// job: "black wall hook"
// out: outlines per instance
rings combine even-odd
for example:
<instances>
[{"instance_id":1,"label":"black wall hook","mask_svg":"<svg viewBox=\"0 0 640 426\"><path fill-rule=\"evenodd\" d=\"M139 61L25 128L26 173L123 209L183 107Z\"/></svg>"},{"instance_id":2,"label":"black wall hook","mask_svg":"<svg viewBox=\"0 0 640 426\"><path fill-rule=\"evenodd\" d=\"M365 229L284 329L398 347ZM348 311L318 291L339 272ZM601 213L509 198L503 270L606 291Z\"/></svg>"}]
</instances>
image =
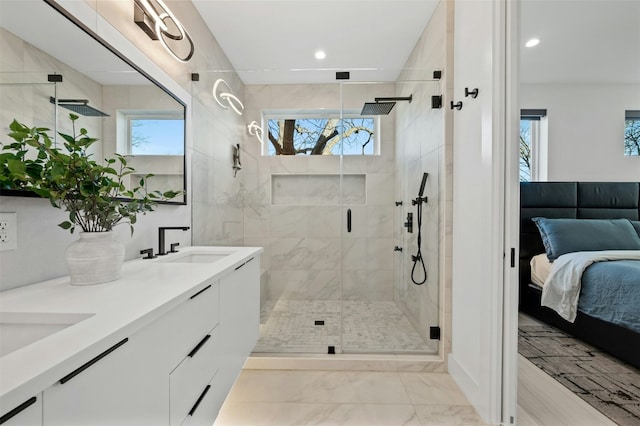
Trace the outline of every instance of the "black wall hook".
<instances>
[{"instance_id":1,"label":"black wall hook","mask_svg":"<svg viewBox=\"0 0 640 426\"><path fill-rule=\"evenodd\" d=\"M451 100L450 105L451 109L454 109L461 110L463 105L462 101L458 101L458 102L454 104L453 100L452 102Z\"/></svg>"},{"instance_id":2,"label":"black wall hook","mask_svg":"<svg viewBox=\"0 0 640 426\"><path fill-rule=\"evenodd\" d=\"M477 97L479 93L479 89L477 88L472 89L474 90L469 90L469 88L465 87L465 97L472 96L470 97L475 98Z\"/></svg>"}]
</instances>

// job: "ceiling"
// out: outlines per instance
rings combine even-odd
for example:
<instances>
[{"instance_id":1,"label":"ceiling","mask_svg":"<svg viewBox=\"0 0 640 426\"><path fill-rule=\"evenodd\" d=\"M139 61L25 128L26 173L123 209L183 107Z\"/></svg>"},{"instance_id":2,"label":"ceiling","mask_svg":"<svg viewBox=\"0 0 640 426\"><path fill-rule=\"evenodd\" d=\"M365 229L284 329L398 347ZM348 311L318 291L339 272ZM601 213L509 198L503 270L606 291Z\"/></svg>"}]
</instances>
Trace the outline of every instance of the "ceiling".
<instances>
[{"instance_id":1,"label":"ceiling","mask_svg":"<svg viewBox=\"0 0 640 426\"><path fill-rule=\"evenodd\" d=\"M522 47L520 65L521 83L640 83L640 0L521 0L521 47L530 37L537 37L541 40L538 46L531 48Z\"/></svg>"},{"instance_id":2,"label":"ceiling","mask_svg":"<svg viewBox=\"0 0 640 426\"><path fill-rule=\"evenodd\" d=\"M192 0L195 6L245 84L279 84L335 82L335 71L351 71L351 81L395 81L427 25L439 0L283 0L279 1L263 0ZM317 60L313 54L319 49L325 50L327 57L323 60Z\"/></svg>"},{"instance_id":3,"label":"ceiling","mask_svg":"<svg viewBox=\"0 0 640 426\"><path fill-rule=\"evenodd\" d=\"M335 82L335 70L351 70L351 81L395 81L428 22L438 2L434 0L280 0L192 0L199 12L245 84L279 84ZM521 48L521 81L525 83L594 83L640 83L640 0L521 0L521 43L533 36L541 38L541 44L531 49ZM324 49L328 56L322 61L315 60L314 53L317 49Z\"/></svg>"}]
</instances>

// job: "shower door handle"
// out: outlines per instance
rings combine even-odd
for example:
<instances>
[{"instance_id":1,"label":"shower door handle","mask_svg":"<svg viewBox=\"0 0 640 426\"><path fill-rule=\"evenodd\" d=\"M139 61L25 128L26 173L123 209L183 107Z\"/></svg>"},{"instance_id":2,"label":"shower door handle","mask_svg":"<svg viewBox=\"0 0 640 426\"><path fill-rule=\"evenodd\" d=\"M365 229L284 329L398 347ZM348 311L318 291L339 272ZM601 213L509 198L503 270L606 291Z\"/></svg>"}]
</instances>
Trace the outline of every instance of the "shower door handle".
<instances>
[{"instance_id":1,"label":"shower door handle","mask_svg":"<svg viewBox=\"0 0 640 426\"><path fill-rule=\"evenodd\" d=\"M348 209L347 212L347 232L350 233L352 228L352 214L351 209Z\"/></svg>"}]
</instances>

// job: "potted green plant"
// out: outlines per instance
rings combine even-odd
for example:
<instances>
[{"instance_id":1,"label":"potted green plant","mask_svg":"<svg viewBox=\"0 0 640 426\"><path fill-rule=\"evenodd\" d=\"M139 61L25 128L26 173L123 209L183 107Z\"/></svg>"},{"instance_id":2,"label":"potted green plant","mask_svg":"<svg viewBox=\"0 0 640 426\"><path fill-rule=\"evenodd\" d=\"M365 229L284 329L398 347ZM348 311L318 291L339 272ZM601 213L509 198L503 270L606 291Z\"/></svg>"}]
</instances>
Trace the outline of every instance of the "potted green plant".
<instances>
[{"instance_id":1,"label":"potted green plant","mask_svg":"<svg viewBox=\"0 0 640 426\"><path fill-rule=\"evenodd\" d=\"M80 239L68 246L66 254L72 284L78 285L95 284L119 279L124 256L124 245L113 239L112 230L117 224L128 223L132 234L137 215L153 211L158 201L170 199L178 195L181 191L147 191L146 180L154 175L149 174L139 179L135 187L127 188L124 181L136 171L128 165L126 157L118 154L101 164L93 159L89 148L99 140L88 136L86 129L81 128L76 132L77 115L70 113L73 135L58 133L62 139L64 149L55 146L47 128L31 128L15 120L11 123L9 137L15 141L4 145L0 155L0 188L29 191L49 200L53 207L64 209L68 214L68 219L60 223L60 227L73 233L76 227L81 228Z\"/></svg>"}]
</instances>

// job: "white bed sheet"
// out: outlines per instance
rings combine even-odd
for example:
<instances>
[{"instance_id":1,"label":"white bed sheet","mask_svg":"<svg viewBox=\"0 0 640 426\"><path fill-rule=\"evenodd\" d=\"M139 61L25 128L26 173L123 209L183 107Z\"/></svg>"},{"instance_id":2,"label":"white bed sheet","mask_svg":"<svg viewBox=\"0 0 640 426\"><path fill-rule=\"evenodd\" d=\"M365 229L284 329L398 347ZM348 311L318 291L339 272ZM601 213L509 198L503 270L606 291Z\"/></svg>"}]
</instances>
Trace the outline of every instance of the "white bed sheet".
<instances>
[{"instance_id":1,"label":"white bed sheet","mask_svg":"<svg viewBox=\"0 0 640 426\"><path fill-rule=\"evenodd\" d=\"M553 265L548 259L546 253L542 253L533 257L530 262L531 270L531 282L541 287L543 287L546 280L550 272Z\"/></svg>"}]
</instances>

